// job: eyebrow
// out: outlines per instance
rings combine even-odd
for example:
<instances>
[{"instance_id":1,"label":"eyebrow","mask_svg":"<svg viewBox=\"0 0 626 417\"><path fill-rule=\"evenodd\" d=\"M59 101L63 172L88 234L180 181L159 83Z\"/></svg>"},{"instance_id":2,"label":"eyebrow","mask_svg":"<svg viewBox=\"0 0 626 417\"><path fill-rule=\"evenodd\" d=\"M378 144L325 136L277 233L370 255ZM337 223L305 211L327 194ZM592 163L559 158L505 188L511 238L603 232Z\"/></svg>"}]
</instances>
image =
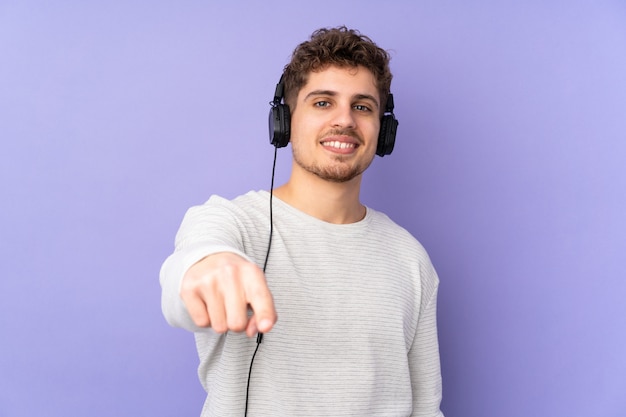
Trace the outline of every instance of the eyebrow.
<instances>
[{"instance_id":1,"label":"eyebrow","mask_svg":"<svg viewBox=\"0 0 626 417\"><path fill-rule=\"evenodd\" d=\"M304 98L304 102L314 96L328 96L333 97L337 95L337 92L330 90L314 90L306 95ZM352 97L357 100L368 100L374 103L377 108L380 107L378 102L374 96L367 94L357 94Z\"/></svg>"}]
</instances>

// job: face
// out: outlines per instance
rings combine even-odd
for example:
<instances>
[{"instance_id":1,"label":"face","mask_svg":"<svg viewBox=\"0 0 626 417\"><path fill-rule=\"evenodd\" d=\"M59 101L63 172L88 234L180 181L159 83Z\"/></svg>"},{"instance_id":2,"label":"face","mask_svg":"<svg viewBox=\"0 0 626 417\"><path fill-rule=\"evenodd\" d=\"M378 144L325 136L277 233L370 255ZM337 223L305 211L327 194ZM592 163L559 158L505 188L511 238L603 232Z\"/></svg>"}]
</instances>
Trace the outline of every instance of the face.
<instances>
[{"instance_id":1,"label":"face","mask_svg":"<svg viewBox=\"0 0 626 417\"><path fill-rule=\"evenodd\" d=\"M332 66L320 71L310 73L306 84L298 93L296 104L292 110L291 125L291 139L294 161L294 169L299 169L325 180L335 182L347 182L362 174L374 158L380 125L380 100L374 77L370 71L363 67L349 68L341 68Z\"/></svg>"}]
</instances>

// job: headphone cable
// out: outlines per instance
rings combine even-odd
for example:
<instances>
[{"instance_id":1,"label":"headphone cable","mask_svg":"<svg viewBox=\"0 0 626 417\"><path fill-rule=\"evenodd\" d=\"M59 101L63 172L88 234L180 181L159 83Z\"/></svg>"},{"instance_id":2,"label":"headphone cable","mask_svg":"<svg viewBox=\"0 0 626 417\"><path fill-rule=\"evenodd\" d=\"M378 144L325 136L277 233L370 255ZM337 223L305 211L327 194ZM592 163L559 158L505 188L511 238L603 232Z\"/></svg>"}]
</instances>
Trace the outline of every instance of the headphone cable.
<instances>
[{"instance_id":1,"label":"headphone cable","mask_svg":"<svg viewBox=\"0 0 626 417\"><path fill-rule=\"evenodd\" d=\"M278 146L275 146L274 153L272 170L270 192L269 207L270 227L267 251L263 267L263 272L265 273L267 266L272 243L273 227L273 196L275 172ZM252 356L249 368L246 391L245 408L244 417L247 417L250 384L253 364L255 358L263 339L263 333L257 333L256 347Z\"/></svg>"}]
</instances>

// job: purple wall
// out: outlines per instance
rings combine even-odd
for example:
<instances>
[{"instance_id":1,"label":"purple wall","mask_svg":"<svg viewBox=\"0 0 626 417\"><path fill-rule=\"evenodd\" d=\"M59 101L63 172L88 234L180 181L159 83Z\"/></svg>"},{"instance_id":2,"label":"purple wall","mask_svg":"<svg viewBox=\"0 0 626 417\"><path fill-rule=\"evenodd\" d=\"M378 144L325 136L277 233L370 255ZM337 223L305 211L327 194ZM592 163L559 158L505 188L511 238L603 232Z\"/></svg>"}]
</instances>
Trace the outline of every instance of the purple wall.
<instances>
[{"instance_id":1,"label":"purple wall","mask_svg":"<svg viewBox=\"0 0 626 417\"><path fill-rule=\"evenodd\" d=\"M196 358L192 335L167 327L160 313L159 265L172 249L174 234L186 209L216 193L229 197L269 186L272 152L266 137L268 104L280 72L294 46L318 27L345 24L358 28L393 53L394 91L400 128L395 154L378 160L367 173L363 193L366 204L385 211L419 238L429 251L441 277L439 308L445 411L448 417L626 416L626 276L623 265L626 235L626 7L622 1L529 1L523 2L465 1L346 2L199 2L109 1L98 5L75 2L8 1L0 4L0 187L2 202L0 222L0 416L198 416L204 396L195 375ZM279 152L278 182L289 176L290 151Z\"/></svg>"}]
</instances>

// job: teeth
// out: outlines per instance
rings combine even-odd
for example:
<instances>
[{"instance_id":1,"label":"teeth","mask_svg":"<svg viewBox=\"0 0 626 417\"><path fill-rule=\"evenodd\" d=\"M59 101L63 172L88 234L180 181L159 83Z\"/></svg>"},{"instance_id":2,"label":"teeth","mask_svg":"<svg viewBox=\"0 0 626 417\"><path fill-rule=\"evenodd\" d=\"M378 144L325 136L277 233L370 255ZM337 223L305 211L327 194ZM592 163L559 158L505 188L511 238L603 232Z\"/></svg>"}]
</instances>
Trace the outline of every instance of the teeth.
<instances>
[{"instance_id":1,"label":"teeth","mask_svg":"<svg viewBox=\"0 0 626 417\"><path fill-rule=\"evenodd\" d=\"M328 142L323 142L324 146L332 147L335 148L339 149L354 148L356 144L342 142L336 141L332 141Z\"/></svg>"}]
</instances>

